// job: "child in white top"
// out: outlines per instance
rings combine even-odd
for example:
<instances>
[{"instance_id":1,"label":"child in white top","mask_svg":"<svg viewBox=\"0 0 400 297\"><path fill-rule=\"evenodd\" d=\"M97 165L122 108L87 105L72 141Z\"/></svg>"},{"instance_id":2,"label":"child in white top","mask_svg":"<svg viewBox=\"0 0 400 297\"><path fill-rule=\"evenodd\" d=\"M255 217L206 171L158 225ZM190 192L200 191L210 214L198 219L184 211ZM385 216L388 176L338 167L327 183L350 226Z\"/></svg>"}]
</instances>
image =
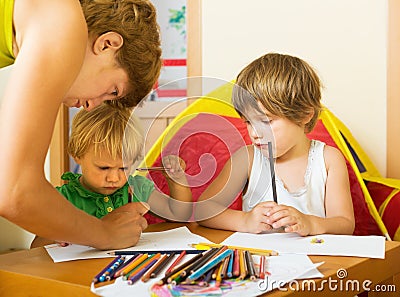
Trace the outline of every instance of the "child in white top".
<instances>
[{"instance_id":1,"label":"child in white top","mask_svg":"<svg viewBox=\"0 0 400 297\"><path fill-rule=\"evenodd\" d=\"M232 100L234 107L246 122L253 145L243 147L234 153L228 161L219 175L199 198L200 203L196 206L196 217L200 224L210 227L235 231L257 233L278 229L288 232L296 232L302 236L326 233L337 234L353 234L355 222L346 163L340 151L321 142L308 139L306 134L312 130L316 123L321 110L321 82L314 70L305 61L293 56L270 53L255 60L241 71L233 91ZM273 199L268 149L268 142L272 143L275 162L275 172L277 195L277 204ZM243 211L227 208L241 190L243 194Z\"/></svg>"}]
</instances>

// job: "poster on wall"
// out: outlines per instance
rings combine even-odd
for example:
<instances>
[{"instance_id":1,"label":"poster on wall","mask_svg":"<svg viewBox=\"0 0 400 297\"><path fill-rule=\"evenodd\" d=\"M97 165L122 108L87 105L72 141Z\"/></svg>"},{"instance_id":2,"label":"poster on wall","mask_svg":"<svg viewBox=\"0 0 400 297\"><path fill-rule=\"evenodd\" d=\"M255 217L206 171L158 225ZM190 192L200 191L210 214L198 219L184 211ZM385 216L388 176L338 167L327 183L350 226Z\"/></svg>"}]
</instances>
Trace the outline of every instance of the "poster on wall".
<instances>
[{"instance_id":1,"label":"poster on wall","mask_svg":"<svg viewBox=\"0 0 400 297\"><path fill-rule=\"evenodd\" d=\"M187 74L187 33L186 10L186 0L176 0L172 1L158 0L152 0L157 10L157 20L160 26L161 41L163 65L158 82L155 87L155 91L149 99L154 100L173 101L187 96L187 84L186 80Z\"/></svg>"}]
</instances>

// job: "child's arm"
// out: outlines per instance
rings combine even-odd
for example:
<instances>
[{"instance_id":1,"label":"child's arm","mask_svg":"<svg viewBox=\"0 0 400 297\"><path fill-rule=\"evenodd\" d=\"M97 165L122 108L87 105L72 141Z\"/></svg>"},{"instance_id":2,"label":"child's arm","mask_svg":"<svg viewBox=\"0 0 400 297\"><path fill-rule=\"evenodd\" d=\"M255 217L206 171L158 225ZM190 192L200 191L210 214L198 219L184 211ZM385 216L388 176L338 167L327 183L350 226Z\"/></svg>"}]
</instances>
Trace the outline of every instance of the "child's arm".
<instances>
[{"instance_id":1,"label":"child's arm","mask_svg":"<svg viewBox=\"0 0 400 297\"><path fill-rule=\"evenodd\" d=\"M196 221L199 221L199 224L209 227L235 231L258 233L264 231L272 229L266 222L266 213L269 208L265 208L263 204L259 204L250 212L244 212L241 210L233 210L228 208L229 206L243 189L248 179L252 165L253 155L253 146L248 146L240 149L234 153L224 166L221 172L199 198L199 203L196 207Z\"/></svg>"},{"instance_id":2,"label":"child's arm","mask_svg":"<svg viewBox=\"0 0 400 297\"><path fill-rule=\"evenodd\" d=\"M325 197L326 218L319 217L310 215L306 215L291 207L283 205L278 205L273 202L268 202L268 205L272 207L268 214L269 218L268 222L275 228L285 226L285 232L296 232L303 236L328 233L333 234L352 234L355 226L355 222L349 183L348 173L345 161L341 153L335 148L329 146L325 146L324 154L327 173L327 177Z\"/></svg>"},{"instance_id":3,"label":"child's arm","mask_svg":"<svg viewBox=\"0 0 400 297\"><path fill-rule=\"evenodd\" d=\"M157 191L152 192L148 200L152 212L157 215L169 220L178 221L188 221L191 217L193 208L192 201L192 194L185 175L186 164L182 159L175 155L164 156L162 162L164 167L168 169L164 174L168 183L170 194L169 196Z\"/></svg>"}]
</instances>

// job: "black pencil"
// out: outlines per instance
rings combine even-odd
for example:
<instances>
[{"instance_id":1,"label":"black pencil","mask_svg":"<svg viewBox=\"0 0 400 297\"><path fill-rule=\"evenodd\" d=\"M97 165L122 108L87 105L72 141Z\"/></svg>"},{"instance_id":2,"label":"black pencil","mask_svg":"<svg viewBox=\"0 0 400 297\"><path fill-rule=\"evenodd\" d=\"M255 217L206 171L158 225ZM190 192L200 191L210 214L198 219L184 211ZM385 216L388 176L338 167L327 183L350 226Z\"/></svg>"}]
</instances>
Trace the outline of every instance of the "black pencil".
<instances>
[{"instance_id":1,"label":"black pencil","mask_svg":"<svg viewBox=\"0 0 400 297\"><path fill-rule=\"evenodd\" d=\"M277 198L276 183L275 178L274 161L272 149L272 142L268 142L268 149L270 168L271 180L272 184L273 196L274 202L278 203L277 202Z\"/></svg>"},{"instance_id":2,"label":"black pencil","mask_svg":"<svg viewBox=\"0 0 400 297\"><path fill-rule=\"evenodd\" d=\"M170 261L174 258L175 254L175 252L174 252L170 254L169 255L166 260L162 263L151 273L150 278L154 278L158 276L158 275L162 270L162 269L166 267Z\"/></svg>"}]
</instances>

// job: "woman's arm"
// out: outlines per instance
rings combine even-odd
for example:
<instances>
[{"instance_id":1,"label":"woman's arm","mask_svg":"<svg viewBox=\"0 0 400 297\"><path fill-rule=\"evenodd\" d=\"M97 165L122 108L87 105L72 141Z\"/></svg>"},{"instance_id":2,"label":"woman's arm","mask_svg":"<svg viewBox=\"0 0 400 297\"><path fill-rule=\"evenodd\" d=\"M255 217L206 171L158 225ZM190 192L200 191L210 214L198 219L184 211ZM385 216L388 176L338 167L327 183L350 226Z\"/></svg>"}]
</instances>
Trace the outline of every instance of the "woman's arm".
<instances>
[{"instance_id":1,"label":"woman's arm","mask_svg":"<svg viewBox=\"0 0 400 297\"><path fill-rule=\"evenodd\" d=\"M4 96L0 112L0 138L3 144L0 153L0 163L2 167L0 174L1 185L0 190L0 215L31 232L46 238L88 245L104 249L128 247L136 243L142 229L147 225L134 206L128 206L113 213L102 220L92 217L76 208L59 194L46 179L44 173L44 163L50 142L57 113L63 98L79 73L84 57L87 44L87 30L85 21L78 1L41 1L15 1L14 20L18 53Z\"/></svg>"}]
</instances>

